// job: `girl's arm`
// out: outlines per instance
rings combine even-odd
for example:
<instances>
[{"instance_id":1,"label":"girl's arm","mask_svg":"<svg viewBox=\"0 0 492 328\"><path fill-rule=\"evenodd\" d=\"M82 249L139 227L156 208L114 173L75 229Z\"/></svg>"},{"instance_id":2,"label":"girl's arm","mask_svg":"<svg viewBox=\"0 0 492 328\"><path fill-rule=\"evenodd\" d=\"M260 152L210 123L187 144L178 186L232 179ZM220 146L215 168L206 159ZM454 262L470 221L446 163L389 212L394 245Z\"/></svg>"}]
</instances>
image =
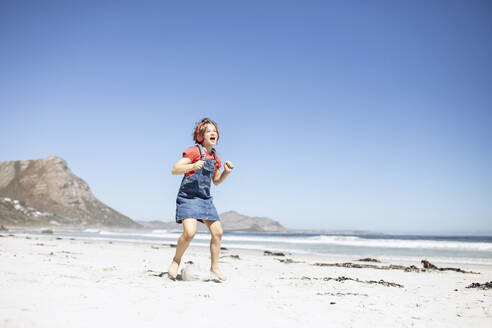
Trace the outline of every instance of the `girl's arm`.
<instances>
[{"instance_id":1,"label":"girl's arm","mask_svg":"<svg viewBox=\"0 0 492 328\"><path fill-rule=\"evenodd\" d=\"M225 171L221 172L218 170L216 170L213 177L213 181L214 185L218 186L219 184L223 182L232 171L234 169L234 165L230 161L226 161L224 164L224 170Z\"/></svg>"},{"instance_id":2,"label":"girl's arm","mask_svg":"<svg viewBox=\"0 0 492 328\"><path fill-rule=\"evenodd\" d=\"M191 163L191 159L187 157L182 158L176 162L172 169L172 174L175 175L179 175L184 174L188 172L202 168L205 162L202 160L200 160L194 163Z\"/></svg>"}]
</instances>

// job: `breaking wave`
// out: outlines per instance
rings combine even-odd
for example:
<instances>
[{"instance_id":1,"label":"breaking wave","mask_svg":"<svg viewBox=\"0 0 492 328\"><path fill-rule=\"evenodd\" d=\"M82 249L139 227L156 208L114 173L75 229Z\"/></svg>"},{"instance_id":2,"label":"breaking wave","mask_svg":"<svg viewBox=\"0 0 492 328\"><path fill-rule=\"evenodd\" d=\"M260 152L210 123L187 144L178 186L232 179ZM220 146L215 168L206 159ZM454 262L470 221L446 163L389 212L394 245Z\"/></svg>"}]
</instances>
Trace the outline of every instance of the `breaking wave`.
<instances>
[{"instance_id":1,"label":"breaking wave","mask_svg":"<svg viewBox=\"0 0 492 328\"><path fill-rule=\"evenodd\" d=\"M236 245L243 244L247 245L256 244L285 244L293 246L296 244L319 246L339 246L367 248L410 249L454 250L459 251L479 251L492 252L492 243L488 242L465 241L449 240L436 240L431 238L407 239L377 237L347 236L322 235L310 236L305 236L298 234L294 235L258 234L247 234L243 233L237 234L225 233L222 239L225 242L231 242ZM141 237L146 238L169 240L176 240L181 233L165 230L154 230L150 232L142 232L138 231L132 232L98 231L86 231L93 229L88 229L85 231L96 233L105 236L131 236L135 238ZM197 232L194 239L197 240L209 240L211 235L207 232Z\"/></svg>"}]
</instances>

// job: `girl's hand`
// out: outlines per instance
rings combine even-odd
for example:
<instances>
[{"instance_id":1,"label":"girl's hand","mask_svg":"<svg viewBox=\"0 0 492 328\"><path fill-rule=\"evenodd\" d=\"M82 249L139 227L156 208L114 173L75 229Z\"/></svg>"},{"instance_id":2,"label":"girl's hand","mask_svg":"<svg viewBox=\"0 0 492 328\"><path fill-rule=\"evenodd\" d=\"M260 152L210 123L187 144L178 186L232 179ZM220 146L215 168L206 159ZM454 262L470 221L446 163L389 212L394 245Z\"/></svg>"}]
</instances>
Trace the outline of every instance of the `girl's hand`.
<instances>
[{"instance_id":1,"label":"girl's hand","mask_svg":"<svg viewBox=\"0 0 492 328\"><path fill-rule=\"evenodd\" d=\"M204 165L205 161L204 160L200 160L198 161L194 163L193 162L192 170L195 171L202 168Z\"/></svg>"},{"instance_id":2,"label":"girl's hand","mask_svg":"<svg viewBox=\"0 0 492 328\"><path fill-rule=\"evenodd\" d=\"M224 164L224 170L228 173L229 173L234 169L234 165L230 161L226 161Z\"/></svg>"}]
</instances>

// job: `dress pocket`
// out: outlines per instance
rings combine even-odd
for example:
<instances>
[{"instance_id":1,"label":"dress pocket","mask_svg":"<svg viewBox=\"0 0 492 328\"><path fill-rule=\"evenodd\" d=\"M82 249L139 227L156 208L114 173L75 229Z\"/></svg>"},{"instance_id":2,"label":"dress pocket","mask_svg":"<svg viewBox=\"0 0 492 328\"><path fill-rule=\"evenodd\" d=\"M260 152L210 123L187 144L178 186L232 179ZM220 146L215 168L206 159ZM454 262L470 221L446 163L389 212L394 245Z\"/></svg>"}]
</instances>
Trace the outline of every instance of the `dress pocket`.
<instances>
[{"instance_id":1,"label":"dress pocket","mask_svg":"<svg viewBox=\"0 0 492 328\"><path fill-rule=\"evenodd\" d=\"M196 178L197 177L186 177L183 181L182 185L180 189L180 192L186 194L187 196L191 196L197 194L199 190L199 184Z\"/></svg>"}]
</instances>

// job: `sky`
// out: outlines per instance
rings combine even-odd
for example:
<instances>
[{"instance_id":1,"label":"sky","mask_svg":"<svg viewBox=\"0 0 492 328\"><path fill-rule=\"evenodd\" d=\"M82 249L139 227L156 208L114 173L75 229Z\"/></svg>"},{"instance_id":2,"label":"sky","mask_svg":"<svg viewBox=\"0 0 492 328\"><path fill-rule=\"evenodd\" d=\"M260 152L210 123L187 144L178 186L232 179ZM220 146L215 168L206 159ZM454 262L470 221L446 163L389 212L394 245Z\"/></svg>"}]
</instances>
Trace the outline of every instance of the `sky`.
<instances>
[{"instance_id":1,"label":"sky","mask_svg":"<svg viewBox=\"0 0 492 328\"><path fill-rule=\"evenodd\" d=\"M217 146L223 160L231 160L236 168L224 183L211 189L218 213L233 210L245 215L269 217L290 228L389 231L492 231L492 3L488 1L192 1L26 1L4 0L0 4L0 161L38 159L56 155L66 160L71 171L88 183L98 199L135 220L174 220L176 195L182 178L171 174L171 168L185 149L193 144L191 136L195 122L206 116L218 122L221 137Z\"/></svg>"}]
</instances>

